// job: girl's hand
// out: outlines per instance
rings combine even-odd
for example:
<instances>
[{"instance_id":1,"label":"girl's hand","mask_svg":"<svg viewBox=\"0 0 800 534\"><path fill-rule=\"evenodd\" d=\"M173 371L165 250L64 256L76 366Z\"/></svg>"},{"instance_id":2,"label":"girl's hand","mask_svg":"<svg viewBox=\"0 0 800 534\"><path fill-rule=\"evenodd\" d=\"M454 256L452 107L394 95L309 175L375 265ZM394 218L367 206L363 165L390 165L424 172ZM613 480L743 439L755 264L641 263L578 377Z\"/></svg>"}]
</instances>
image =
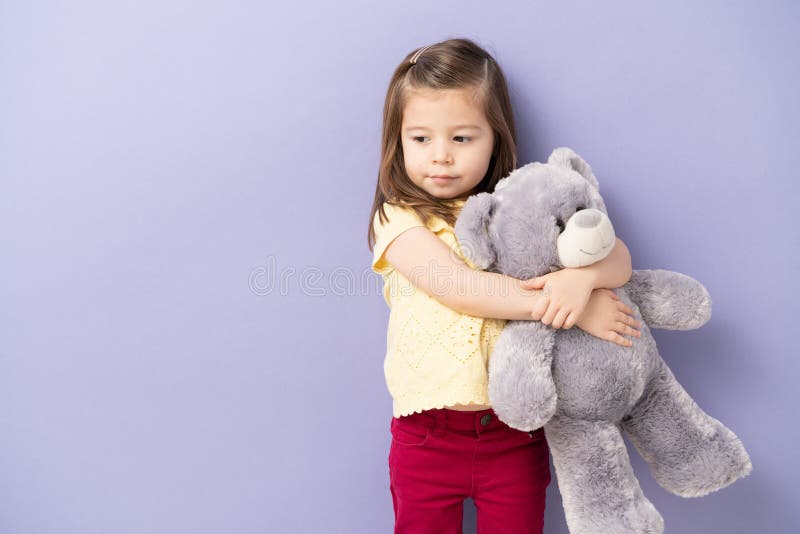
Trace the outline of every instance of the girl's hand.
<instances>
[{"instance_id":1,"label":"girl's hand","mask_svg":"<svg viewBox=\"0 0 800 534\"><path fill-rule=\"evenodd\" d=\"M633 327L641 327L641 323L635 320L632 316L634 312L628 306L621 302L615 293L608 289L600 288L593 291L583 314L576 323L579 328L596 337L616 343L623 346L632 346L632 341L620 334L634 335L640 338L642 334Z\"/></svg>"},{"instance_id":2,"label":"girl's hand","mask_svg":"<svg viewBox=\"0 0 800 534\"><path fill-rule=\"evenodd\" d=\"M534 304L532 312L532 318L552 327L568 329L575 325L586 307L594 288L590 277L587 272L576 269L566 268L545 275L529 279L522 282L522 287L526 289L543 289L541 296Z\"/></svg>"}]
</instances>

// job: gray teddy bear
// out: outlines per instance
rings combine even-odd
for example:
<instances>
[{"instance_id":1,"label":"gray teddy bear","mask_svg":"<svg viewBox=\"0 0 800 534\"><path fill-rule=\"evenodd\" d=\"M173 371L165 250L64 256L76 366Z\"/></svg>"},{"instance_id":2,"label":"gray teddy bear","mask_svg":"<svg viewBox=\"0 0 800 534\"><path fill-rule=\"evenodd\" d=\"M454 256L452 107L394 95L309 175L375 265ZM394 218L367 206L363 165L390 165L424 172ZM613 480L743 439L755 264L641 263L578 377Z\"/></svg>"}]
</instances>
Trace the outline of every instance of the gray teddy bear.
<instances>
[{"instance_id":1,"label":"gray teddy bear","mask_svg":"<svg viewBox=\"0 0 800 534\"><path fill-rule=\"evenodd\" d=\"M633 347L624 347L591 335L578 328L555 329L538 321L508 321L489 359L489 397L494 410L507 425L525 432L543 426L556 470L568 527L572 534L663 533L663 518L643 494L632 469L622 435L623 430L650 467L656 481L667 490L682 497L698 497L722 488L751 472L751 460L736 434L701 410L676 379L660 355L649 328L684 330L699 328L711 318L711 299L705 287L689 276L665 270L634 270L629 283L613 290L642 323L641 338L633 338ZM563 268L589 265L609 255L616 238L595 178L589 165L569 147L554 149L546 164L535 162L519 168L498 182L493 193L481 193L468 198L456 222L455 231L462 253L478 267L524 280Z\"/></svg>"}]
</instances>

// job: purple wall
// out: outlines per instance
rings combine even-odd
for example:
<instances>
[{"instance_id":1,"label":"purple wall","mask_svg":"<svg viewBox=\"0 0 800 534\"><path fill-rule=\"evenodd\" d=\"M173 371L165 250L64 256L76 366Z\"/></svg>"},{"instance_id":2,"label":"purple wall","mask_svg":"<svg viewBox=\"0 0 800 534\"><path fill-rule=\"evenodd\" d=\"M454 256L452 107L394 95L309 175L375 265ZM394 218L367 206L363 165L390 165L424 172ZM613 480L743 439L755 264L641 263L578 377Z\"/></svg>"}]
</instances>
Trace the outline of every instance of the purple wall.
<instances>
[{"instance_id":1,"label":"purple wall","mask_svg":"<svg viewBox=\"0 0 800 534\"><path fill-rule=\"evenodd\" d=\"M5 534L253 533L390 532L393 521L387 466L391 406L382 371L388 310L380 294L380 279L370 271L366 232L376 173L382 100L394 64L413 48L452 36L472 37L495 54L508 75L519 126L521 162L545 159L554 146L570 145L594 167L617 231L631 250L635 268L667 268L689 274L706 284L715 302L712 321L696 332L655 332L663 354L682 383L704 409L730 426L745 442L755 464L752 476L704 499L681 500L658 487L635 452L631 454L645 492L664 514L669 533L788 533L800 530L796 507L798 350L794 338L800 234L793 216L800 193L796 171L799 114L798 5L791 2L509 2L496 5L470 1L390 6L366 2L310 3L132 1L6 2L0 4L0 437L0 530ZM567 532L555 483L548 498L547 533ZM474 532L474 508L466 507L467 532Z\"/></svg>"}]
</instances>

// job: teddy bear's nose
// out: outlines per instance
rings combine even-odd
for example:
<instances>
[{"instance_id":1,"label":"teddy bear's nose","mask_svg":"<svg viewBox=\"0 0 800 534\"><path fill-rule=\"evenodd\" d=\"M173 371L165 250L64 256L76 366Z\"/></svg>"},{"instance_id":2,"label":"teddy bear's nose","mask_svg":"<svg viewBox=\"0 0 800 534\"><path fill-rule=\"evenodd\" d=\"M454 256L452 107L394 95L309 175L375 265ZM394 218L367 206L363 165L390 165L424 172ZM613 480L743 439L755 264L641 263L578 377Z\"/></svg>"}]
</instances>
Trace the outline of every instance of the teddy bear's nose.
<instances>
[{"instance_id":1,"label":"teddy bear's nose","mask_svg":"<svg viewBox=\"0 0 800 534\"><path fill-rule=\"evenodd\" d=\"M595 209L587 209L576 212L574 216L576 225L581 228L592 228L597 226L600 222L602 217L601 212Z\"/></svg>"}]
</instances>

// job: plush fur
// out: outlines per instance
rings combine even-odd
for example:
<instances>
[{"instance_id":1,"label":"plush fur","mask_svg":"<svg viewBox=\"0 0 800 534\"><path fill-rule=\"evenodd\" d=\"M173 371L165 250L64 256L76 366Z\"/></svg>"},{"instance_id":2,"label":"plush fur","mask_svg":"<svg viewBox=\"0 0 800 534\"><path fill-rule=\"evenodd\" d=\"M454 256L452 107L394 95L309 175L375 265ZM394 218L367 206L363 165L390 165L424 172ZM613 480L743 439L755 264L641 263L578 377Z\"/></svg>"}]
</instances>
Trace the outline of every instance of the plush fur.
<instances>
[{"instance_id":1,"label":"plush fur","mask_svg":"<svg viewBox=\"0 0 800 534\"><path fill-rule=\"evenodd\" d=\"M735 434L700 408L676 380L657 350L650 328L681 330L700 328L711 316L711 299L705 287L687 275L663 270L635 270L628 284L613 290L643 324L640 338L633 338L633 347L625 347L592 336L577 327L556 330L537 321L508 321L489 360L489 396L494 410L507 425L524 431L544 427L556 470L568 526L572 534L662 533L664 520L643 493L631 467L622 435L623 430L649 465L656 481L670 492L683 497L701 496L725 487L751 471L750 457ZM500 181L492 194L481 193L467 199L454 228L462 252L478 267L522 279L538 276L568 266L560 259L584 255L583 266L607 256L615 239L597 181L589 165L569 148L557 148L545 163L529 163Z\"/></svg>"}]
</instances>

